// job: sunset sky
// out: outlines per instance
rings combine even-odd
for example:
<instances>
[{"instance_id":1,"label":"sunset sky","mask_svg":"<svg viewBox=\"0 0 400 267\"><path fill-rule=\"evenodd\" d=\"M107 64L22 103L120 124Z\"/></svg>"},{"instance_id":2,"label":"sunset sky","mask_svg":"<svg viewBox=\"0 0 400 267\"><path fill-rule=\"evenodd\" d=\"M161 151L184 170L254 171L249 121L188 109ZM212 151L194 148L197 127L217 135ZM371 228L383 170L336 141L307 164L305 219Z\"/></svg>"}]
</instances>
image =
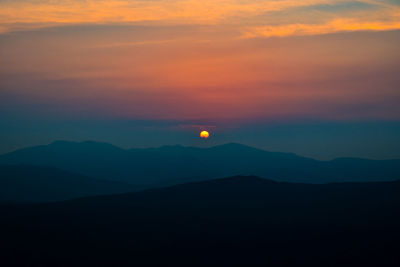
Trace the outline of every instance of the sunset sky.
<instances>
[{"instance_id":1,"label":"sunset sky","mask_svg":"<svg viewBox=\"0 0 400 267\"><path fill-rule=\"evenodd\" d=\"M270 150L291 152L322 159L344 156L355 156L373 158L400 158L400 0L373 1L307 0L129 0L108 1L80 0L0 0L0 154L24 146L48 143L58 139L104 141L125 147L143 147L175 144L192 145L212 145L230 142L238 142ZM207 130L212 134L208 140L199 139L200 130Z\"/></svg>"}]
</instances>

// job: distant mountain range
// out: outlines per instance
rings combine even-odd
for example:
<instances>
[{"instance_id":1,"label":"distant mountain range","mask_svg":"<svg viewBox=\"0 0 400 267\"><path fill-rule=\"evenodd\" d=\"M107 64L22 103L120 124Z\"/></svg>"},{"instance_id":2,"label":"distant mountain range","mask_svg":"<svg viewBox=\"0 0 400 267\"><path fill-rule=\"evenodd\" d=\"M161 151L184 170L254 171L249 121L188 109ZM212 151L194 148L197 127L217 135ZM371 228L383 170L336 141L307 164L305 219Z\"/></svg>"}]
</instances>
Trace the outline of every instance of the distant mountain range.
<instances>
[{"instance_id":1,"label":"distant mountain range","mask_svg":"<svg viewBox=\"0 0 400 267\"><path fill-rule=\"evenodd\" d=\"M49 167L32 166L22 165L0 165L0 202L33 202L56 201L64 200L81 197L129 192L137 190L135 186L126 183L95 179Z\"/></svg>"},{"instance_id":2,"label":"distant mountain range","mask_svg":"<svg viewBox=\"0 0 400 267\"><path fill-rule=\"evenodd\" d=\"M2 263L9 267L8 262L20 266L138 266L155 264L163 266L231 266L235 265L250 266L254 264L262 266L400 266L400 256L398 252L400 236L400 182L309 184L282 183L256 177L235 177L179 185L167 188L155 189L135 193L87 198L55 203L28 205L0 205L0 227Z\"/></svg>"},{"instance_id":3,"label":"distant mountain range","mask_svg":"<svg viewBox=\"0 0 400 267\"><path fill-rule=\"evenodd\" d=\"M78 143L77 142L57 141L48 145L39 146L22 149L0 156L0 164L25 164L55 167L67 171L101 179L121 181L148 188L230 176L237 175L255 175L279 181L317 183L353 181L388 181L400 178L400 160L373 160L353 158L341 158L329 161L319 161L289 153L271 152L233 143L207 148L175 146L166 146L158 148L138 149L122 149L110 144L87 141Z\"/></svg>"}]
</instances>

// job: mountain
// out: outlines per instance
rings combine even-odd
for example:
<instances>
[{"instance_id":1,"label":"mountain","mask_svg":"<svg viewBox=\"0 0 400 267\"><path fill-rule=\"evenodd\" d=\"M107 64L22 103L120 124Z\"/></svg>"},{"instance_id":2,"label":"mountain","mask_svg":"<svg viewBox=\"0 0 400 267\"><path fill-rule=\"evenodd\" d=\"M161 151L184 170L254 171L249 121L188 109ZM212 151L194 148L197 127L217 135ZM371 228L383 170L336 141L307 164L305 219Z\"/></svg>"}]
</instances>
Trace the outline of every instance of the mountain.
<instances>
[{"instance_id":1,"label":"mountain","mask_svg":"<svg viewBox=\"0 0 400 267\"><path fill-rule=\"evenodd\" d=\"M56 201L88 196L111 194L136 191L138 189L130 184L119 182L115 182L104 180L94 179L49 167L45 167L22 165L0 165L0 202L33 202Z\"/></svg>"},{"instance_id":2,"label":"mountain","mask_svg":"<svg viewBox=\"0 0 400 267\"><path fill-rule=\"evenodd\" d=\"M175 146L166 146L157 148L125 150L109 144L86 141L81 143L62 141L58 141L48 145L27 148L19 150L0 156L0 163L7 164L25 164L50 166L92 177L110 180L122 181L146 187L163 186L237 175L255 175L281 181L319 183L349 181L381 181L394 180L400 178L400 160L372 160L352 158L345 158L328 161L319 161L289 153L271 152L233 143L207 148Z\"/></svg>"},{"instance_id":3,"label":"mountain","mask_svg":"<svg viewBox=\"0 0 400 267\"><path fill-rule=\"evenodd\" d=\"M179 266L231 266L235 265L286 266L400 266L400 257L398 250L400 215L400 181L363 183L301 184L272 181L255 177L236 176L228 178L193 183L127 194L93 197L54 203L31 205L0 205L0 234L2 238L2 261L29 266L139 266L146 265Z\"/></svg>"}]
</instances>

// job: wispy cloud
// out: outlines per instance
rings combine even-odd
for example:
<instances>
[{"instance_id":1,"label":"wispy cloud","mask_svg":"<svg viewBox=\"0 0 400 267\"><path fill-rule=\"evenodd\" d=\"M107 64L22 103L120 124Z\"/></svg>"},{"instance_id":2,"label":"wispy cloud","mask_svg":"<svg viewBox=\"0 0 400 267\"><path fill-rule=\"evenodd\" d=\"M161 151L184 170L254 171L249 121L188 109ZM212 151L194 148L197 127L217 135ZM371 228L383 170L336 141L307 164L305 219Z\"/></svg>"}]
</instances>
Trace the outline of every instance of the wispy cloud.
<instances>
[{"instance_id":1,"label":"wispy cloud","mask_svg":"<svg viewBox=\"0 0 400 267\"><path fill-rule=\"evenodd\" d=\"M338 32L361 31L383 31L400 29L400 21L360 21L353 19L334 19L334 20L321 24L293 24L273 26L263 26L248 28L243 34L242 38L269 37L302 36L307 35L316 35L334 33Z\"/></svg>"},{"instance_id":2,"label":"wispy cloud","mask_svg":"<svg viewBox=\"0 0 400 267\"><path fill-rule=\"evenodd\" d=\"M282 36L304 34L316 34L333 32L345 30L382 30L399 29L399 22L400 6L393 1L385 0L381 1L367 0L354 1L342 0L250 0L182 0L160 1L126 0L116 0L110 1L100 0L72 1L62 0L56 1L44 0L32 1L28 0L12 1L0 1L0 32L4 33L24 29L35 29L57 25L84 24L155 24L160 25L183 24L234 25L241 31L244 25L253 26L246 36ZM305 13L303 17L312 16L316 21L312 24L305 24L290 12L301 7ZM270 13L279 11L286 20L291 20L290 25L280 24L279 19L272 24L269 20ZM326 22L328 16L332 21Z\"/></svg>"}]
</instances>

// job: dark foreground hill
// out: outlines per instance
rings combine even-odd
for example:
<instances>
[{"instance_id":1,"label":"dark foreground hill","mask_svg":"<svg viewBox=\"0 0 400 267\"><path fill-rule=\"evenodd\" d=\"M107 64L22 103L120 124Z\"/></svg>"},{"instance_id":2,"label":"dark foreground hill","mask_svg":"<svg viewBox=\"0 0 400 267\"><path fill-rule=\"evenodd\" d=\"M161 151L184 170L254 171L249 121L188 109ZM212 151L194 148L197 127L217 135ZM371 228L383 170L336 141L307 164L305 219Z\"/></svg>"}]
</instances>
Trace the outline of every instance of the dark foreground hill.
<instances>
[{"instance_id":1,"label":"dark foreground hill","mask_svg":"<svg viewBox=\"0 0 400 267\"><path fill-rule=\"evenodd\" d=\"M323 185L280 183L255 177L238 177L227 178L121 195L88 198L48 204L1 206L0 235L2 239L1 259L4 263L25 264L29 266L85 266L98 265L121 266L141 266L147 264L157 264L163 266L230 266L234 265L291 266L400 266L399 246L400 242L400 182L360 183L340 183Z\"/></svg>"},{"instance_id":2,"label":"dark foreground hill","mask_svg":"<svg viewBox=\"0 0 400 267\"><path fill-rule=\"evenodd\" d=\"M149 187L170 185L237 175L255 175L281 181L317 183L353 181L388 181L400 178L400 160L384 160L380 161L351 158L343 158L330 161L318 161L288 153L270 152L238 144L229 144L207 148L172 146L148 149L135 149L125 150L106 143L86 142L79 143L62 141L58 141L49 145L33 147L19 150L0 156L0 163L11 164L26 164L50 166L92 177L111 180L118 180Z\"/></svg>"},{"instance_id":3,"label":"dark foreground hill","mask_svg":"<svg viewBox=\"0 0 400 267\"><path fill-rule=\"evenodd\" d=\"M89 196L112 194L136 191L133 185L120 182L115 182L90 178L84 176L63 171L54 168L22 165L0 165L0 202L30 202L57 201Z\"/></svg>"}]
</instances>

